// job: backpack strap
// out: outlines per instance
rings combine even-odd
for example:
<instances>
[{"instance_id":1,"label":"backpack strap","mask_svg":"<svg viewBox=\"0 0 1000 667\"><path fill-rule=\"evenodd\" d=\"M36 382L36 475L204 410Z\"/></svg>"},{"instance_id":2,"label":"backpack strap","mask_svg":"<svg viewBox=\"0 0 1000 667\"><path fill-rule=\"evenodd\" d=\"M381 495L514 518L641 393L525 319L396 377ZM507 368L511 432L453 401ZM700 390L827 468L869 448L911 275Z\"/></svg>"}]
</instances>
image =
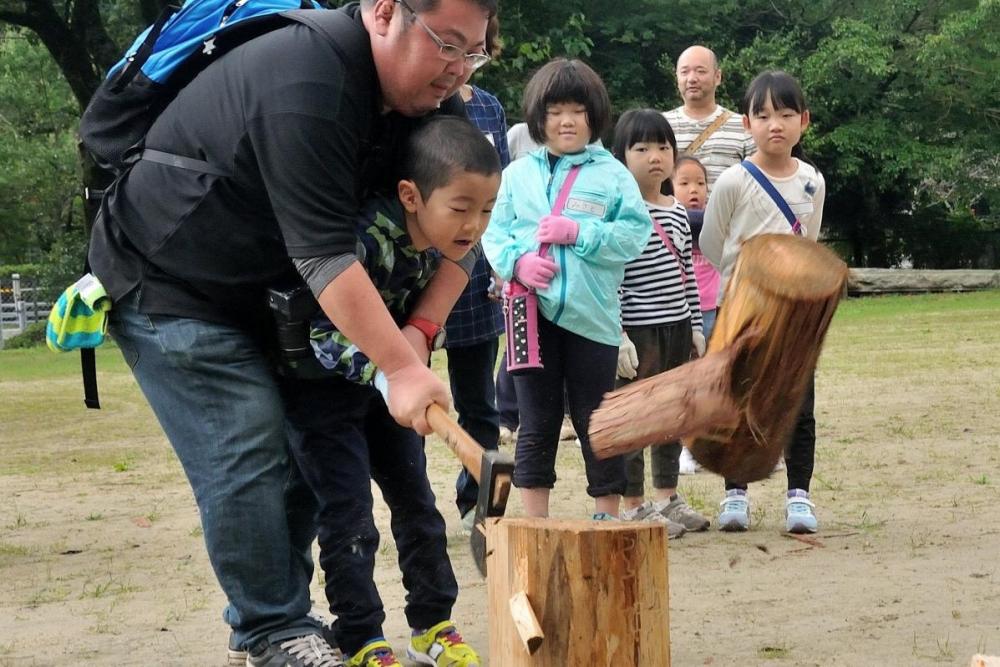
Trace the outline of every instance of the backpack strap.
<instances>
[{"instance_id":1,"label":"backpack strap","mask_svg":"<svg viewBox=\"0 0 1000 667\"><path fill-rule=\"evenodd\" d=\"M753 177L764 191L769 195L788 222L791 227L794 234L802 236L803 232L801 224L786 201L770 181L757 166L748 160L744 160L740 163Z\"/></svg>"},{"instance_id":2,"label":"backpack strap","mask_svg":"<svg viewBox=\"0 0 1000 667\"><path fill-rule=\"evenodd\" d=\"M358 56L370 50L370 39L367 31L363 26L359 26L355 20L343 10L321 10L306 9L283 12L282 16L303 24L319 32L328 38L331 46L343 60L349 72L357 74L366 74L360 71L363 62ZM369 63L367 68L374 77L374 67Z\"/></svg>"}]
</instances>

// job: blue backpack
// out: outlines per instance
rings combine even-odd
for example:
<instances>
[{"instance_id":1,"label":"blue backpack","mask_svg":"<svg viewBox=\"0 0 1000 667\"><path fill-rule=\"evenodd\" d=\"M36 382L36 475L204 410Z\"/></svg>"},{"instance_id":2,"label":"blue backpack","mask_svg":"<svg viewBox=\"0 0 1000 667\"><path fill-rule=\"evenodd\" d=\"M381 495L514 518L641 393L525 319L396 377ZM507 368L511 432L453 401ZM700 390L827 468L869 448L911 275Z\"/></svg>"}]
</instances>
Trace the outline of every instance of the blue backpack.
<instances>
[{"instance_id":1,"label":"blue backpack","mask_svg":"<svg viewBox=\"0 0 1000 667\"><path fill-rule=\"evenodd\" d=\"M368 37L345 12L324 9L314 0L186 0L182 7L168 6L154 23L140 34L95 93L81 117L80 138L100 167L120 174L138 159L167 161L177 167L213 172L212 166L200 161L142 149L144 137L159 114L200 71L229 51L255 37L293 22L302 23L327 35L335 48L346 61L350 54L357 53L362 39Z\"/></svg>"}]
</instances>

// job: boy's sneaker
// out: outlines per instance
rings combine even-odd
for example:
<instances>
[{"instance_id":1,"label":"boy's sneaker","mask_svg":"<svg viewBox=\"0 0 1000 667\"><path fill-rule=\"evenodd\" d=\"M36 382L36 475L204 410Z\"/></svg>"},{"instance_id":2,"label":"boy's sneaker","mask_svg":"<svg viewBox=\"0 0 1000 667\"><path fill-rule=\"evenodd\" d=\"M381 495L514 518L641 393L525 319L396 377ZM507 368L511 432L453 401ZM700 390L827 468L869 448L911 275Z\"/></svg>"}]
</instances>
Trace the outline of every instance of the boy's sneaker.
<instances>
[{"instance_id":1,"label":"boy's sneaker","mask_svg":"<svg viewBox=\"0 0 1000 667\"><path fill-rule=\"evenodd\" d=\"M678 473L684 475L695 474L700 467L687 447L682 447L679 459L679 468Z\"/></svg>"},{"instance_id":2,"label":"boy's sneaker","mask_svg":"<svg viewBox=\"0 0 1000 667\"><path fill-rule=\"evenodd\" d=\"M395 656L389 643L382 638L378 638L367 643L352 657L346 663L346 667L402 667L402 665Z\"/></svg>"},{"instance_id":3,"label":"boy's sneaker","mask_svg":"<svg viewBox=\"0 0 1000 667\"><path fill-rule=\"evenodd\" d=\"M750 526L750 509L748 496L745 490L739 489L732 489L726 492L726 497L720 504L721 508L718 521L720 530L730 532L738 532L747 531Z\"/></svg>"},{"instance_id":4,"label":"boy's sneaker","mask_svg":"<svg viewBox=\"0 0 1000 667\"><path fill-rule=\"evenodd\" d=\"M815 533L819 527L814 511L815 505L810 501L808 492L801 489L792 489L787 492L786 503L786 531L790 533Z\"/></svg>"},{"instance_id":5,"label":"boy's sneaker","mask_svg":"<svg viewBox=\"0 0 1000 667\"><path fill-rule=\"evenodd\" d=\"M710 520L693 509L686 502L679 494L675 494L671 500L665 501L658 501L653 504L654 509L670 521L681 525L688 531L702 531L707 530L710 524Z\"/></svg>"},{"instance_id":6,"label":"boy's sneaker","mask_svg":"<svg viewBox=\"0 0 1000 667\"><path fill-rule=\"evenodd\" d=\"M683 536L686 531L685 526L672 520L665 516L657 510L653 503L646 501L639 506L633 509L624 510L622 513L622 520L660 523L664 525L667 531L668 539L674 539Z\"/></svg>"},{"instance_id":7,"label":"boy's sneaker","mask_svg":"<svg viewBox=\"0 0 1000 667\"><path fill-rule=\"evenodd\" d=\"M340 653L331 647L320 634L311 633L271 643L262 642L256 650L251 650L246 659L245 666L250 667L344 667Z\"/></svg>"},{"instance_id":8,"label":"boy's sneaker","mask_svg":"<svg viewBox=\"0 0 1000 667\"><path fill-rule=\"evenodd\" d=\"M597 512L592 515L591 520L598 521L619 521L619 519L611 514L606 512Z\"/></svg>"},{"instance_id":9,"label":"boy's sneaker","mask_svg":"<svg viewBox=\"0 0 1000 667\"><path fill-rule=\"evenodd\" d=\"M418 663L438 667L479 667L481 663L479 657L473 649L465 643L452 621L446 620L419 634L414 634L407 649L408 658Z\"/></svg>"}]
</instances>

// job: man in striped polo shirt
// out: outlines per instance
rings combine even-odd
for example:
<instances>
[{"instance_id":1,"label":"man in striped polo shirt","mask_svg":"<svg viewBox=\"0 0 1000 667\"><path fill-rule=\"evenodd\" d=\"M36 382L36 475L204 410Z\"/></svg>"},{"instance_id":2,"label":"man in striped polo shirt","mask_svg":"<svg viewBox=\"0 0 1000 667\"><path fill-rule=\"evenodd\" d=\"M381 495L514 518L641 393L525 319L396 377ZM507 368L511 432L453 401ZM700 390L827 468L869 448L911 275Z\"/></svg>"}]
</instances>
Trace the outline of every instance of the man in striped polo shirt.
<instances>
[{"instance_id":1,"label":"man in striped polo shirt","mask_svg":"<svg viewBox=\"0 0 1000 667\"><path fill-rule=\"evenodd\" d=\"M730 111L717 104L715 94L722 75L717 58L713 51L703 46L697 45L685 49L677 60L676 75L678 88L684 103L681 107L663 113L676 135L679 154L691 153L703 163L707 170L709 192L717 178L726 168L741 161L755 152L756 147L751 136L744 130L739 112ZM701 137L700 145L689 151L689 146ZM705 137L700 136L711 128L713 132Z\"/></svg>"}]
</instances>

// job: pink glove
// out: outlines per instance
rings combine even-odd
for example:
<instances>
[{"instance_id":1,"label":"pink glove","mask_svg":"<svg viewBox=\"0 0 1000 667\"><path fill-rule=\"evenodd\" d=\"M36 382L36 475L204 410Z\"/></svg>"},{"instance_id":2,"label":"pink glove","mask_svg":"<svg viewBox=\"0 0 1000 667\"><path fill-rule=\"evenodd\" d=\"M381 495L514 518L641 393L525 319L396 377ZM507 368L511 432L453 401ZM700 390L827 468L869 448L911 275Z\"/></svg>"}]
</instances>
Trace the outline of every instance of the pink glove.
<instances>
[{"instance_id":1,"label":"pink glove","mask_svg":"<svg viewBox=\"0 0 1000 667\"><path fill-rule=\"evenodd\" d=\"M530 252L523 255L515 262L514 275L523 285L537 289L544 289L548 287L557 270L557 264L548 257L544 257L535 252Z\"/></svg>"},{"instance_id":2,"label":"pink glove","mask_svg":"<svg viewBox=\"0 0 1000 667\"><path fill-rule=\"evenodd\" d=\"M560 215L546 215L540 219L536 237L539 242L544 243L567 245L575 244L579 231L579 224L570 218Z\"/></svg>"}]
</instances>

